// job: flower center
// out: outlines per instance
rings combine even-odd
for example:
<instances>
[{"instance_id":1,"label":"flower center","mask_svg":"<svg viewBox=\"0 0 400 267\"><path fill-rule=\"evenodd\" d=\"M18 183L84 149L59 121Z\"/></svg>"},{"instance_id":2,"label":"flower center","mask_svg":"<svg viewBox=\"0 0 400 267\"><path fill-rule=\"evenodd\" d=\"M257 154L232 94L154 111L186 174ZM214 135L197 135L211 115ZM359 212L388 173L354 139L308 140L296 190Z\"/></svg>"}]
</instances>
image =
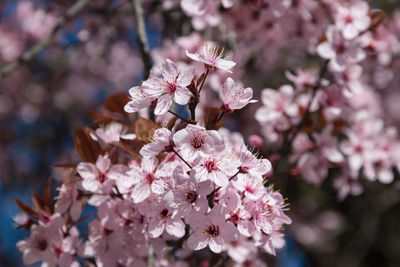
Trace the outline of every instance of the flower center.
<instances>
[{"instance_id":1,"label":"flower center","mask_svg":"<svg viewBox=\"0 0 400 267\"><path fill-rule=\"evenodd\" d=\"M346 51L346 46L343 44L339 44L336 46L336 50L337 54L344 54Z\"/></svg>"},{"instance_id":2,"label":"flower center","mask_svg":"<svg viewBox=\"0 0 400 267\"><path fill-rule=\"evenodd\" d=\"M194 139L193 137L192 144L191 142L192 147L196 149L200 149L204 144L204 142L201 138L197 137L195 137Z\"/></svg>"},{"instance_id":3,"label":"flower center","mask_svg":"<svg viewBox=\"0 0 400 267\"><path fill-rule=\"evenodd\" d=\"M345 23L348 24L352 23L354 20L352 16L349 15L345 17Z\"/></svg>"},{"instance_id":4,"label":"flower center","mask_svg":"<svg viewBox=\"0 0 400 267\"><path fill-rule=\"evenodd\" d=\"M145 176L146 182L149 184L153 184L151 183L155 180L155 176L151 173L148 173L150 174L147 174L146 178Z\"/></svg>"},{"instance_id":5,"label":"flower center","mask_svg":"<svg viewBox=\"0 0 400 267\"><path fill-rule=\"evenodd\" d=\"M63 253L62 249L58 246L55 246L53 249L55 255L58 257Z\"/></svg>"},{"instance_id":6,"label":"flower center","mask_svg":"<svg viewBox=\"0 0 400 267\"><path fill-rule=\"evenodd\" d=\"M191 191L187 192L185 196L186 196L186 200L190 203L192 203L196 202L196 201L198 197L197 193L194 191Z\"/></svg>"},{"instance_id":7,"label":"flower center","mask_svg":"<svg viewBox=\"0 0 400 267\"><path fill-rule=\"evenodd\" d=\"M253 187L252 189L250 186L246 186L245 188L245 192L246 191L250 193L254 193Z\"/></svg>"},{"instance_id":8,"label":"flower center","mask_svg":"<svg viewBox=\"0 0 400 267\"><path fill-rule=\"evenodd\" d=\"M160 213L161 217L163 218L167 217L168 213L169 213L168 209L164 208L166 209L163 209Z\"/></svg>"},{"instance_id":9,"label":"flower center","mask_svg":"<svg viewBox=\"0 0 400 267\"><path fill-rule=\"evenodd\" d=\"M213 171L217 170L217 165L215 161L213 160L209 160L205 162L204 165L205 167L209 173Z\"/></svg>"},{"instance_id":10,"label":"flower center","mask_svg":"<svg viewBox=\"0 0 400 267\"><path fill-rule=\"evenodd\" d=\"M39 240L37 244L37 246L40 251L44 251L47 247L47 241L43 239L41 240Z\"/></svg>"},{"instance_id":11,"label":"flower center","mask_svg":"<svg viewBox=\"0 0 400 267\"><path fill-rule=\"evenodd\" d=\"M214 224L211 224L211 226L210 224L205 232L212 237L218 236L219 234L219 226Z\"/></svg>"},{"instance_id":12,"label":"flower center","mask_svg":"<svg viewBox=\"0 0 400 267\"><path fill-rule=\"evenodd\" d=\"M229 219L232 223L237 223L239 221L239 217L238 213L231 213L231 215Z\"/></svg>"},{"instance_id":13,"label":"flower center","mask_svg":"<svg viewBox=\"0 0 400 267\"><path fill-rule=\"evenodd\" d=\"M178 87L176 83L170 83L168 86L168 91L170 94L174 94Z\"/></svg>"},{"instance_id":14,"label":"flower center","mask_svg":"<svg viewBox=\"0 0 400 267\"><path fill-rule=\"evenodd\" d=\"M107 179L107 175L105 173L101 172L99 172L98 177L98 181L103 184Z\"/></svg>"},{"instance_id":15,"label":"flower center","mask_svg":"<svg viewBox=\"0 0 400 267\"><path fill-rule=\"evenodd\" d=\"M42 213L40 216L40 221L44 224L46 225L50 223L51 221L51 215L50 215L46 213Z\"/></svg>"}]
</instances>

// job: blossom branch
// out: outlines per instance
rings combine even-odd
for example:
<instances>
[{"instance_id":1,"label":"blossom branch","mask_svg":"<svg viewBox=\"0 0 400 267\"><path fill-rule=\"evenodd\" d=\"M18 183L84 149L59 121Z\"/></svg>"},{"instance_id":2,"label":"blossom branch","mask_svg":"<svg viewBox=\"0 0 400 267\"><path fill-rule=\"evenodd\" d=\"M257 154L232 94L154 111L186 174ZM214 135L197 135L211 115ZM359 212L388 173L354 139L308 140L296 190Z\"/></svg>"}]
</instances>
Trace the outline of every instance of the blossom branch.
<instances>
[{"instance_id":1,"label":"blossom branch","mask_svg":"<svg viewBox=\"0 0 400 267\"><path fill-rule=\"evenodd\" d=\"M167 111L183 121L187 123L192 123L178 114L170 110Z\"/></svg>"},{"instance_id":2,"label":"blossom branch","mask_svg":"<svg viewBox=\"0 0 400 267\"><path fill-rule=\"evenodd\" d=\"M86 7L90 0L79 0L65 12L65 14L58 18L56 23L54 27L43 40L35 45L31 48L25 52L18 58L16 60L5 65L0 68L0 80L21 66L21 65L30 61L47 46L58 32L66 23L77 15L80 11Z\"/></svg>"},{"instance_id":3,"label":"blossom branch","mask_svg":"<svg viewBox=\"0 0 400 267\"><path fill-rule=\"evenodd\" d=\"M185 164L191 169L192 169L192 166L184 159L183 158L173 147L172 150Z\"/></svg>"},{"instance_id":4,"label":"blossom branch","mask_svg":"<svg viewBox=\"0 0 400 267\"><path fill-rule=\"evenodd\" d=\"M290 153L292 145L293 142L297 135L305 125L310 115L311 111L310 112L311 106L315 98L317 92L321 84L322 80L325 75L328 66L329 60L325 60L320 70L317 82L316 82L312 88L312 94L306 108L306 110L302 119L298 125L296 130L289 136L291 137L286 138L282 146L280 153L281 159L285 157L286 155ZM277 167L281 161L280 159L276 165Z\"/></svg>"},{"instance_id":5,"label":"blossom branch","mask_svg":"<svg viewBox=\"0 0 400 267\"><path fill-rule=\"evenodd\" d=\"M137 41L141 54L143 62L144 67L143 74L143 78L146 79L149 77L150 72L152 64L146 31L146 26L144 17L144 13L142 5L142 0L132 0L131 3L132 5L135 18L136 27Z\"/></svg>"}]
</instances>

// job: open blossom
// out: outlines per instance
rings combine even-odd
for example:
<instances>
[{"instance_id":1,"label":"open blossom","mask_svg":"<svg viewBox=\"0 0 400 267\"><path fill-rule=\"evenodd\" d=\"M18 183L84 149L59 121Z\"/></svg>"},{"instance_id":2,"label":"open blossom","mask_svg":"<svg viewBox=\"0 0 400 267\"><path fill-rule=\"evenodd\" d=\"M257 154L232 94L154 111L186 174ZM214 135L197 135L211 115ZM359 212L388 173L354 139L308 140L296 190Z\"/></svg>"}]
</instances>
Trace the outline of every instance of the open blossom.
<instances>
[{"instance_id":1,"label":"open blossom","mask_svg":"<svg viewBox=\"0 0 400 267\"><path fill-rule=\"evenodd\" d=\"M334 72L335 71L341 72L345 70L348 65L355 64L361 62L366 56L365 52L361 48L360 42L356 39L352 40L348 40L343 37L342 33L338 31L334 27L330 27L327 29L326 36L327 40L318 45L317 50L318 54L323 58L330 60L330 66Z\"/></svg>"},{"instance_id":2,"label":"open blossom","mask_svg":"<svg viewBox=\"0 0 400 267\"><path fill-rule=\"evenodd\" d=\"M140 154L145 157L151 157L156 156L160 153L168 148L173 144L172 141L172 135L171 131L166 128L158 128L160 129L156 129L152 138L152 142L143 146L140 151Z\"/></svg>"},{"instance_id":3,"label":"open blossom","mask_svg":"<svg viewBox=\"0 0 400 267\"><path fill-rule=\"evenodd\" d=\"M191 249L195 250L199 250L204 248L208 245L212 252L219 253L226 249L227 243L237 239L239 234L233 224L229 222L225 222L224 214L227 210L220 205L216 205L211 211L209 215L197 214L195 213L190 219L190 224L194 232L187 241L187 246Z\"/></svg>"},{"instance_id":4,"label":"open blossom","mask_svg":"<svg viewBox=\"0 0 400 267\"><path fill-rule=\"evenodd\" d=\"M130 170L127 173L128 177L131 177L132 181L135 185L131 193L131 196L135 204L143 201L149 197L151 193L160 193L158 190L160 183L164 183L160 179L163 173L161 168L156 168L160 165L156 157L147 157L142 159L140 166L138 165L132 165Z\"/></svg>"},{"instance_id":5,"label":"open blossom","mask_svg":"<svg viewBox=\"0 0 400 267\"><path fill-rule=\"evenodd\" d=\"M369 7L367 3L363 1L358 1L349 7L347 7L340 5L337 9L335 17L335 26L342 31L344 38L348 39L352 39L358 36L362 32L368 29L372 20L369 16Z\"/></svg>"},{"instance_id":6,"label":"open blossom","mask_svg":"<svg viewBox=\"0 0 400 267\"><path fill-rule=\"evenodd\" d=\"M145 95L156 98L157 102L154 113L157 115L161 115L167 112L172 102L172 96L177 104L183 105L187 104L191 96L191 94L187 87L191 82L194 77L195 69L193 68L186 68L179 66L175 63L168 59L164 63L162 68L161 77L154 75L147 80L143 82L143 88Z\"/></svg>"},{"instance_id":7,"label":"open blossom","mask_svg":"<svg viewBox=\"0 0 400 267\"><path fill-rule=\"evenodd\" d=\"M60 213L61 214L67 211L68 207L70 210L71 218L74 220L78 220L83 208L83 204L81 201L81 197L82 197L80 193L76 187L75 184L63 184L59 190L60 193L56 202L55 207L56 212Z\"/></svg>"},{"instance_id":8,"label":"open blossom","mask_svg":"<svg viewBox=\"0 0 400 267\"><path fill-rule=\"evenodd\" d=\"M91 163L82 162L77 166L77 170L79 174L83 179L82 184L83 189L92 192L103 193L110 193L112 189L112 186L127 169L124 165L119 165L119 164L111 166L111 162L107 155L104 156L100 155L97 160L95 165Z\"/></svg>"},{"instance_id":9,"label":"open blossom","mask_svg":"<svg viewBox=\"0 0 400 267\"><path fill-rule=\"evenodd\" d=\"M253 90L250 88L243 88L241 84L236 84L232 78L228 77L225 82L219 94L221 99L223 102L223 110L228 113L232 113L235 109L241 109L249 103L254 103L258 100L252 100L253 94Z\"/></svg>"},{"instance_id":10,"label":"open blossom","mask_svg":"<svg viewBox=\"0 0 400 267\"><path fill-rule=\"evenodd\" d=\"M75 254L78 241L76 234L64 238L61 228L62 225L55 227L46 228L40 225L33 225L31 229L31 235L29 239L20 241L17 244L18 249L23 253L23 260L26 265L35 263L39 261L43 262L43 266L48 266L52 267L59 266L63 267L72 266L76 267L79 266L78 262L74 260L73 254Z\"/></svg>"},{"instance_id":11,"label":"open blossom","mask_svg":"<svg viewBox=\"0 0 400 267\"><path fill-rule=\"evenodd\" d=\"M204 128L200 126L190 124L185 128L176 132L173 137L173 140L176 146L181 150L184 157L190 160L193 160L197 158L197 156L208 155L220 151L223 147L223 141L221 137L217 131L211 130L208 131Z\"/></svg>"},{"instance_id":12,"label":"open blossom","mask_svg":"<svg viewBox=\"0 0 400 267\"><path fill-rule=\"evenodd\" d=\"M152 217L149 225L149 230L148 228L149 233L152 238L158 238L166 229L166 232L176 237L181 238L185 233L185 225L180 218L176 216L176 211L170 206L165 203L161 203L161 204L157 206L154 212L157 216Z\"/></svg>"},{"instance_id":13,"label":"open blossom","mask_svg":"<svg viewBox=\"0 0 400 267\"><path fill-rule=\"evenodd\" d=\"M129 89L129 93L131 98L131 101L127 103L124 107L124 110L128 113L132 113L137 112L150 106L156 101L156 98L154 97L147 96L144 91L144 87L142 86L136 86Z\"/></svg>"},{"instance_id":14,"label":"open blossom","mask_svg":"<svg viewBox=\"0 0 400 267\"><path fill-rule=\"evenodd\" d=\"M186 181L181 184L176 186L171 192L173 201L175 204L177 211L179 215L184 216L188 214L193 210L198 211L196 212L202 213L206 212L208 208L208 201L206 196L211 193L212 189L211 182L207 181L200 183L194 183L191 181Z\"/></svg>"},{"instance_id":15,"label":"open blossom","mask_svg":"<svg viewBox=\"0 0 400 267\"><path fill-rule=\"evenodd\" d=\"M256 200L262 197L265 193L263 186L264 186L262 182L259 179L255 178L248 174L238 174L238 178L234 181L232 183L233 185L238 191L243 192L245 197L250 198L248 199Z\"/></svg>"},{"instance_id":16,"label":"open blossom","mask_svg":"<svg viewBox=\"0 0 400 267\"><path fill-rule=\"evenodd\" d=\"M203 45L201 54L195 53L191 53L187 51L186 50L186 55L193 60L204 63L206 65L210 68L212 69L217 68L221 69L225 71L231 72L230 68L233 68L236 64L236 63L230 60L224 59L222 58L224 53L224 49L220 49L216 46L215 45L207 43Z\"/></svg>"},{"instance_id":17,"label":"open blossom","mask_svg":"<svg viewBox=\"0 0 400 267\"><path fill-rule=\"evenodd\" d=\"M111 122L103 127L99 127L95 132L96 132L96 137L97 137L104 141L104 142L109 144L115 142L119 142L120 138L127 139L134 139L136 135L132 134L128 134L126 129L122 124L115 122Z\"/></svg>"},{"instance_id":18,"label":"open blossom","mask_svg":"<svg viewBox=\"0 0 400 267\"><path fill-rule=\"evenodd\" d=\"M294 102L294 90L292 86L288 85L285 85L280 87L278 91L270 89L266 89L262 91L261 99L262 99L263 106L258 109L255 115L256 119L261 123L269 123L270 126L275 128L279 130L286 130L290 125L290 117L295 117L298 113L298 106Z\"/></svg>"},{"instance_id":19,"label":"open blossom","mask_svg":"<svg viewBox=\"0 0 400 267\"><path fill-rule=\"evenodd\" d=\"M234 176L237 171L240 164L239 160L232 156L233 153L228 150L218 153L213 154L215 155L200 158L193 168L191 173L197 182L202 182L208 180L213 181L217 186L224 187L228 185L230 177Z\"/></svg>"}]
</instances>

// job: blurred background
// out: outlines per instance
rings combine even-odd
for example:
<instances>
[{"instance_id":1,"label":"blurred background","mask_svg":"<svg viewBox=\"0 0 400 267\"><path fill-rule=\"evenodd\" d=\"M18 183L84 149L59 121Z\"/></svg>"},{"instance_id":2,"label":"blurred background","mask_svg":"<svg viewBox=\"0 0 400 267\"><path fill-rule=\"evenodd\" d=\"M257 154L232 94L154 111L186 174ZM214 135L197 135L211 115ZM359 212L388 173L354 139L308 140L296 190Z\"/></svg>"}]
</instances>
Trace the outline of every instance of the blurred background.
<instances>
[{"instance_id":1,"label":"blurred background","mask_svg":"<svg viewBox=\"0 0 400 267\"><path fill-rule=\"evenodd\" d=\"M22 257L14 244L29 234L22 230L16 230L12 217L19 212L14 197L30 204L32 191L40 191L48 177L57 175L50 165L62 162L79 162L79 157L74 150L73 136L77 125L93 125L89 113L99 108L108 93L127 90L141 81L143 76L143 63L136 41L136 32L134 15L129 1L119 0L97 0L88 4L70 20L54 32L58 19L77 2L70 0L1 0L0 5L0 67L17 61L18 68L0 75L0 266L22 266ZM289 214L295 223L287 229L287 245L270 264L274 266L331 266L327 263L340 259L344 266L351 266L354 259L363 266L400 266L400 221L399 186L397 181L394 186L375 183L366 184L362 196L350 197L340 203L329 179L319 188L302 180L288 181L284 179L273 181L292 205ZM188 35L192 30L190 18L184 14L174 0L158 1L144 1L147 34L154 61L170 46L169 40ZM247 59L248 74L242 74L242 80L250 84L255 91L266 87L279 85L284 77L283 72L289 58L297 53L292 50L286 59L276 58L275 70L263 69L270 77L267 81L250 74L257 64ZM398 128L400 124L399 92L379 91L386 104L387 119ZM252 126L246 120L245 111L227 123L230 128L253 134ZM400 5L398 0L369 0L371 5L384 11L391 16ZM54 33L48 45L25 63L23 51L28 51L52 32ZM400 89L399 79L392 79L391 88ZM215 33L201 29L203 36L211 39ZM298 56L291 61L303 62L304 58ZM259 46L253 53L266 53ZM241 54L234 54L240 60Z\"/></svg>"}]
</instances>

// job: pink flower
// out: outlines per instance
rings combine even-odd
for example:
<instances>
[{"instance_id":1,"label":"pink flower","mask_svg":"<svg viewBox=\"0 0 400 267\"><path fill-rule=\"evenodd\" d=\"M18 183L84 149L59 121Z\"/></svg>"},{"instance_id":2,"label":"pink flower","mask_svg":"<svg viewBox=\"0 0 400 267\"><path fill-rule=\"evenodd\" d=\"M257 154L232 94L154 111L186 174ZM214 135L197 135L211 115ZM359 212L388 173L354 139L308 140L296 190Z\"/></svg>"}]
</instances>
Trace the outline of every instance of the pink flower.
<instances>
[{"instance_id":1,"label":"pink flower","mask_svg":"<svg viewBox=\"0 0 400 267\"><path fill-rule=\"evenodd\" d=\"M204 128L200 126L189 124L187 127L175 133L173 137L173 140L175 144L180 150L182 152L182 156L186 159L193 160L198 156L202 156L211 154L223 148L223 141L221 137L217 131L212 130L208 131Z\"/></svg>"},{"instance_id":2,"label":"pink flower","mask_svg":"<svg viewBox=\"0 0 400 267\"><path fill-rule=\"evenodd\" d=\"M300 91L305 89L310 88L316 83L317 79L317 70L314 69L310 70L304 70L300 68L296 68L296 75L288 71L285 72L286 77L295 85L296 89Z\"/></svg>"},{"instance_id":3,"label":"pink flower","mask_svg":"<svg viewBox=\"0 0 400 267\"><path fill-rule=\"evenodd\" d=\"M143 146L140 151L140 154L145 157L151 157L156 156L160 153L164 151L168 148L173 144L172 139L172 135L171 131L166 128L158 128L160 129L156 129L154 133L152 138L152 142Z\"/></svg>"},{"instance_id":4,"label":"pink flower","mask_svg":"<svg viewBox=\"0 0 400 267\"><path fill-rule=\"evenodd\" d=\"M272 168L271 162L267 159L258 159L253 153L249 151L245 145L242 145L240 153L240 160L241 164L240 167L240 171L243 173L248 173L254 177L255 178L261 181L263 180L262 176L271 172Z\"/></svg>"},{"instance_id":5,"label":"pink flower","mask_svg":"<svg viewBox=\"0 0 400 267\"><path fill-rule=\"evenodd\" d=\"M156 157L147 157L142 159L140 166L134 165L131 166L131 170L127 172L128 177L131 177L132 181L135 185L131 193L132 198L134 203L139 203L143 201L149 197L152 192L158 194L164 193L159 190L165 186L166 186L161 178L164 173L162 169L159 165L158 161Z\"/></svg>"},{"instance_id":6,"label":"pink flower","mask_svg":"<svg viewBox=\"0 0 400 267\"><path fill-rule=\"evenodd\" d=\"M157 206L154 212L156 215L150 221L148 228L149 233L152 238L157 238L166 230L167 233L181 239L185 233L185 225L180 218L176 216L176 212L169 206L162 203Z\"/></svg>"},{"instance_id":7,"label":"pink flower","mask_svg":"<svg viewBox=\"0 0 400 267\"><path fill-rule=\"evenodd\" d=\"M237 172L240 162L232 156L233 153L227 150L220 153L216 153L211 156L206 157L202 157L197 160L199 162L192 168L191 174L197 182L202 182L207 180L211 180L218 186L223 187L227 186L231 177Z\"/></svg>"},{"instance_id":8,"label":"pink flower","mask_svg":"<svg viewBox=\"0 0 400 267\"><path fill-rule=\"evenodd\" d=\"M128 113L132 113L137 112L143 109L147 108L151 105L156 102L156 98L155 97L151 97L145 94L144 90L144 86L136 86L129 89L129 93L131 98L131 101L127 103L124 107L124 110Z\"/></svg>"},{"instance_id":9,"label":"pink flower","mask_svg":"<svg viewBox=\"0 0 400 267\"><path fill-rule=\"evenodd\" d=\"M232 78L228 77L225 82L219 94L221 99L223 102L223 106L224 110L228 113L232 113L235 109L241 109L249 103L254 103L258 100L252 100L253 94L253 90L250 88L243 88L241 84L236 84Z\"/></svg>"},{"instance_id":10,"label":"pink flower","mask_svg":"<svg viewBox=\"0 0 400 267\"><path fill-rule=\"evenodd\" d=\"M237 180L232 182L233 186L239 191L244 193L244 196L250 199L255 200L260 199L265 193L263 182L258 179L256 179L247 174L238 174L238 176Z\"/></svg>"},{"instance_id":11,"label":"pink flower","mask_svg":"<svg viewBox=\"0 0 400 267\"><path fill-rule=\"evenodd\" d=\"M111 192L112 186L120 177L127 168L123 165L117 165L111 166L111 162L107 155L100 155L97 160L95 165L91 163L82 162L78 164L77 169L79 175L83 178L82 185L83 189L92 192L99 193L103 193L103 192L107 194Z\"/></svg>"},{"instance_id":12,"label":"pink flower","mask_svg":"<svg viewBox=\"0 0 400 267\"><path fill-rule=\"evenodd\" d=\"M256 112L255 117L260 123L267 124L267 123L273 127L277 128L279 130L285 130L289 127L291 122L289 118L297 116L298 112L298 106L294 102L294 91L292 86L288 85L284 85L280 87L278 91L271 89L263 89L261 97L263 106L259 108Z\"/></svg>"},{"instance_id":13,"label":"pink flower","mask_svg":"<svg viewBox=\"0 0 400 267\"><path fill-rule=\"evenodd\" d=\"M337 190L338 192L337 196L340 201L344 200L349 194L355 196L360 195L363 191L362 185L359 183L358 178L358 172L357 174L353 174L351 173L353 172L348 169L344 169L343 173L336 179L334 181L334 186Z\"/></svg>"},{"instance_id":14,"label":"pink flower","mask_svg":"<svg viewBox=\"0 0 400 267\"><path fill-rule=\"evenodd\" d=\"M76 267L80 265L73 259L73 254L75 254L78 241L76 234L64 237L61 229L62 225L56 227L46 228L40 225L33 225L31 229L31 236L26 240L19 241L17 244L18 249L23 253L23 261L26 265L35 263L41 261L43 266L59 266L63 267L72 266Z\"/></svg>"},{"instance_id":15,"label":"pink flower","mask_svg":"<svg viewBox=\"0 0 400 267\"><path fill-rule=\"evenodd\" d=\"M202 53L201 54L195 53L190 53L186 50L186 55L190 58L195 61L201 62L208 66L211 69L217 68L221 69L225 71L231 72L231 70L230 69L236 65L236 63L232 61L226 59L222 59L224 53L224 49L220 49L214 45L207 43L203 45Z\"/></svg>"},{"instance_id":16,"label":"pink flower","mask_svg":"<svg viewBox=\"0 0 400 267\"><path fill-rule=\"evenodd\" d=\"M342 5L338 6L335 17L335 25L338 29L342 31L344 38L348 39L352 39L358 36L362 32L368 29L372 20L369 16L369 6L366 2L362 1L358 1L348 8Z\"/></svg>"},{"instance_id":17,"label":"pink flower","mask_svg":"<svg viewBox=\"0 0 400 267\"><path fill-rule=\"evenodd\" d=\"M178 211L178 215L183 217L190 213L193 210L198 211L196 212L202 213L206 212L208 208L208 201L206 196L211 193L212 189L211 182L207 181L200 183L194 183L190 181L186 181L181 184L176 186L173 190L173 202L175 203L177 211Z\"/></svg>"},{"instance_id":18,"label":"pink flower","mask_svg":"<svg viewBox=\"0 0 400 267\"><path fill-rule=\"evenodd\" d=\"M330 60L330 66L333 71L341 72L345 70L349 64L355 64L361 62L366 56L365 52L361 49L360 42L356 39L352 40L348 40L344 38L342 34L333 27L328 27L326 34L327 40L318 45L317 50L318 54L323 58Z\"/></svg>"},{"instance_id":19,"label":"pink flower","mask_svg":"<svg viewBox=\"0 0 400 267\"><path fill-rule=\"evenodd\" d=\"M129 134L127 133L127 129L121 124L117 122L112 122L103 127L100 127L95 131L97 136L98 137L106 143L108 144L112 143L117 142L121 139L119 138L128 139L134 139L136 136L133 134ZM98 139L93 138L96 140Z\"/></svg>"},{"instance_id":20,"label":"pink flower","mask_svg":"<svg viewBox=\"0 0 400 267\"><path fill-rule=\"evenodd\" d=\"M70 214L72 219L74 220L78 220L82 210L83 204L81 200L81 196L76 187L75 184L63 184L59 190L59 195L55 204L55 211L61 214L65 213L70 207Z\"/></svg>"},{"instance_id":21,"label":"pink flower","mask_svg":"<svg viewBox=\"0 0 400 267\"><path fill-rule=\"evenodd\" d=\"M157 98L157 102L154 113L157 115L161 115L167 112L172 103L171 97L173 97L176 103L183 105L187 104L191 96L190 91L186 87L190 84L194 77L195 69L193 68L184 68L180 67L175 63L168 59L163 63L161 78L154 75L147 80L143 82L143 90L145 94L150 97Z\"/></svg>"},{"instance_id":22,"label":"pink flower","mask_svg":"<svg viewBox=\"0 0 400 267\"><path fill-rule=\"evenodd\" d=\"M251 237L254 232L255 228L254 223L250 220L252 216L242 205L242 202L238 194L233 190L228 190L222 198L225 204L229 211L226 215L226 220L232 223L237 226L238 231L244 236ZM264 189L264 187L261 188Z\"/></svg>"},{"instance_id":23,"label":"pink flower","mask_svg":"<svg viewBox=\"0 0 400 267\"><path fill-rule=\"evenodd\" d=\"M228 242L238 239L238 233L234 225L230 223L226 223L224 215L227 211L220 205L216 205L211 211L209 215L197 214L197 213L190 217L189 223L193 232L194 232L187 241L187 246L191 249L196 250L200 250L204 248L208 245L211 251L215 253L219 253L225 250Z\"/></svg>"}]
</instances>

